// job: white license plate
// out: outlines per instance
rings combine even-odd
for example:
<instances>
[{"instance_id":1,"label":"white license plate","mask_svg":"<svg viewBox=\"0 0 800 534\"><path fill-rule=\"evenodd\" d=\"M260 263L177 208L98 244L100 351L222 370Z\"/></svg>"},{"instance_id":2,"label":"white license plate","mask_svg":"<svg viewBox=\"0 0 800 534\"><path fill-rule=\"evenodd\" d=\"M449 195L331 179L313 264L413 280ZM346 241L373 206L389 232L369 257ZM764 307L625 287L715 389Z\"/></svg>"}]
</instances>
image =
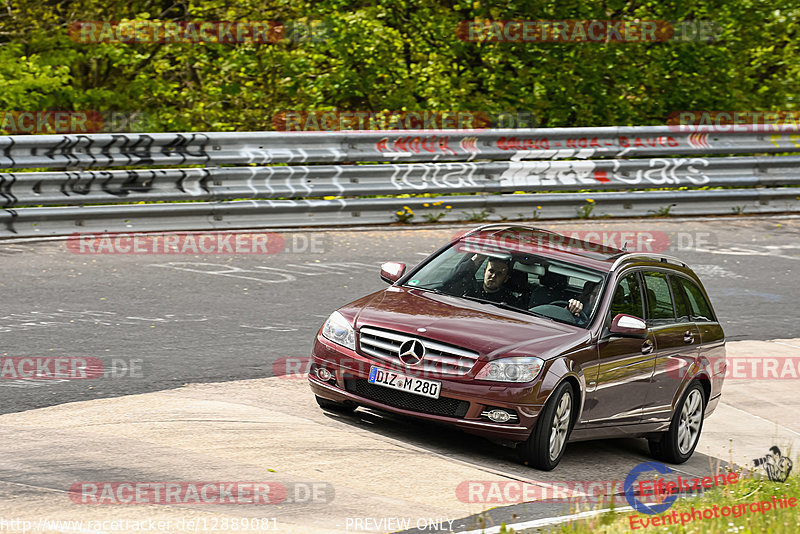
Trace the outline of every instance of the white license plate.
<instances>
[{"instance_id":1,"label":"white license plate","mask_svg":"<svg viewBox=\"0 0 800 534\"><path fill-rule=\"evenodd\" d=\"M406 376L380 367L371 366L368 382L381 386L397 390L428 397L438 399L441 389L441 382Z\"/></svg>"}]
</instances>

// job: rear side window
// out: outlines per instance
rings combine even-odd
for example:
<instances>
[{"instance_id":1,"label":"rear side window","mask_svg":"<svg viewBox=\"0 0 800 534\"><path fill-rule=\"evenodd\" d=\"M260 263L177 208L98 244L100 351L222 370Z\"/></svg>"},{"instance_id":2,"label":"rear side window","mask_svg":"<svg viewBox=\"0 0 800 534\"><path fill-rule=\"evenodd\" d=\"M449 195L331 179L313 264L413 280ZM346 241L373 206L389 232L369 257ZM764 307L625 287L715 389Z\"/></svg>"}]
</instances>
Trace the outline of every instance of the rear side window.
<instances>
[{"instance_id":1,"label":"rear side window","mask_svg":"<svg viewBox=\"0 0 800 534\"><path fill-rule=\"evenodd\" d=\"M611 319L618 314L628 314L640 318L644 318L639 280L635 272L627 275L621 279L616 288L610 307L610 317Z\"/></svg>"},{"instance_id":2,"label":"rear side window","mask_svg":"<svg viewBox=\"0 0 800 534\"><path fill-rule=\"evenodd\" d=\"M674 321L675 315L669 287L667 277L664 273L656 272L644 272L645 294L648 312L647 319L662 323L666 320Z\"/></svg>"},{"instance_id":3,"label":"rear side window","mask_svg":"<svg viewBox=\"0 0 800 534\"><path fill-rule=\"evenodd\" d=\"M683 286L680 282L681 278L677 276L670 275L669 277L678 322L689 322L693 320L691 307L688 299L684 292Z\"/></svg>"},{"instance_id":4,"label":"rear side window","mask_svg":"<svg viewBox=\"0 0 800 534\"><path fill-rule=\"evenodd\" d=\"M715 319L708 302L699 288L694 282L682 277L676 277L683 289L688 301L691 311L692 320L698 322L713 322Z\"/></svg>"}]
</instances>

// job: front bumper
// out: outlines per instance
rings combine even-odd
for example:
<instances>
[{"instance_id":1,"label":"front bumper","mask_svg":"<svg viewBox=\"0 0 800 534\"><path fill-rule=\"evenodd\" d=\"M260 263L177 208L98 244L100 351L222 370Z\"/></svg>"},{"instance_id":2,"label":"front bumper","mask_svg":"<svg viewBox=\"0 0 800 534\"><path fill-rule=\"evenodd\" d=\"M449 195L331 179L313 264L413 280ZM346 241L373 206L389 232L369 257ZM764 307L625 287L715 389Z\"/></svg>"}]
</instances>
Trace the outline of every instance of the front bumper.
<instances>
[{"instance_id":1,"label":"front bumper","mask_svg":"<svg viewBox=\"0 0 800 534\"><path fill-rule=\"evenodd\" d=\"M335 402L349 402L403 415L454 426L466 432L497 440L517 442L527 440L543 407L538 401L539 382L529 385L502 385L458 377L425 377L441 382L442 386L439 401L367 383L370 366L389 368L384 364L333 343L318 334L314 345L309 383L314 394ZM487 408L502 408L516 412L519 422L495 423L480 415ZM333 374L329 381L320 380L315 371L322 366Z\"/></svg>"}]
</instances>

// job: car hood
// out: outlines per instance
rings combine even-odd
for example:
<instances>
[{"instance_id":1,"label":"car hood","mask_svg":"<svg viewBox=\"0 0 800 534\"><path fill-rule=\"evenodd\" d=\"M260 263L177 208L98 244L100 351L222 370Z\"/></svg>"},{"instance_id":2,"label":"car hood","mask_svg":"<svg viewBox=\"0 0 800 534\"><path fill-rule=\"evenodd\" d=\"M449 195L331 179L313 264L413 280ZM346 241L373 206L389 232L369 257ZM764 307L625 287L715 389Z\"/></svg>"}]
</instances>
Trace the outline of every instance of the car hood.
<instances>
[{"instance_id":1,"label":"car hood","mask_svg":"<svg viewBox=\"0 0 800 534\"><path fill-rule=\"evenodd\" d=\"M589 331L581 328L483 303L415 288L393 286L384 290L359 300L341 310L354 319L355 327L371 326L428 338L478 352L483 359L492 359L509 356L536 356L547 359L587 342L590 337ZM424 334L419 332L418 328L425 328Z\"/></svg>"}]
</instances>

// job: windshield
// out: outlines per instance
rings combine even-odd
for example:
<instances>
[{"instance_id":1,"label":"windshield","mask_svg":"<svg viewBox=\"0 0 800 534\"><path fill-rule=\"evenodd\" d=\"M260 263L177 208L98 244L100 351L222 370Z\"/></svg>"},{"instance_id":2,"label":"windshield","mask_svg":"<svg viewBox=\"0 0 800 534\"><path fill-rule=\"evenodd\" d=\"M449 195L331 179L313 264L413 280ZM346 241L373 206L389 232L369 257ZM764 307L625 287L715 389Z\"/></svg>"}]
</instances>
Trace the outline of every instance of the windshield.
<instances>
[{"instance_id":1,"label":"windshield","mask_svg":"<svg viewBox=\"0 0 800 534\"><path fill-rule=\"evenodd\" d=\"M463 240L456 243L426 264L405 283L405 287L414 287L479 301L493 303L505 308L509 308L549 318L561 322L587 328L595 313L605 278L604 274L595 270L538 255L496 247L477 246Z\"/></svg>"}]
</instances>

